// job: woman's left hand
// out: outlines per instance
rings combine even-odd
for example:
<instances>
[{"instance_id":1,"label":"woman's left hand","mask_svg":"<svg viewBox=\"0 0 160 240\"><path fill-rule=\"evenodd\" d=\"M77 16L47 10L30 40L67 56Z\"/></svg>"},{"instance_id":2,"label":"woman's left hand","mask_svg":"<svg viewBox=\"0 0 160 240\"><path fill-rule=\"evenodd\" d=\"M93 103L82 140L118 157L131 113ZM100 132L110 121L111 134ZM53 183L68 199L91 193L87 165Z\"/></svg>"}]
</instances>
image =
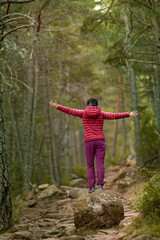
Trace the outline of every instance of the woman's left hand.
<instances>
[{"instance_id":1,"label":"woman's left hand","mask_svg":"<svg viewBox=\"0 0 160 240\"><path fill-rule=\"evenodd\" d=\"M138 111L132 111L134 112L130 112L130 117L135 117L139 114Z\"/></svg>"}]
</instances>

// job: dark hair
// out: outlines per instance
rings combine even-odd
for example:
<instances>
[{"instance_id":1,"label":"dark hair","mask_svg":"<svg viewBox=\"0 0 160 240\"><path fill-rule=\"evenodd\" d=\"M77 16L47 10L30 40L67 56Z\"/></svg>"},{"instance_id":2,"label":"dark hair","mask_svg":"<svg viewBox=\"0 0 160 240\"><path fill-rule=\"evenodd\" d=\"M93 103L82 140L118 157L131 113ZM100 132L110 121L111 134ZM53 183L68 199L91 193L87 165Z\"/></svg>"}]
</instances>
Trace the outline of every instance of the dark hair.
<instances>
[{"instance_id":1,"label":"dark hair","mask_svg":"<svg viewBox=\"0 0 160 240\"><path fill-rule=\"evenodd\" d=\"M87 105L90 106L98 106L98 100L95 98L91 98L87 100Z\"/></svg>"}]
</instances>

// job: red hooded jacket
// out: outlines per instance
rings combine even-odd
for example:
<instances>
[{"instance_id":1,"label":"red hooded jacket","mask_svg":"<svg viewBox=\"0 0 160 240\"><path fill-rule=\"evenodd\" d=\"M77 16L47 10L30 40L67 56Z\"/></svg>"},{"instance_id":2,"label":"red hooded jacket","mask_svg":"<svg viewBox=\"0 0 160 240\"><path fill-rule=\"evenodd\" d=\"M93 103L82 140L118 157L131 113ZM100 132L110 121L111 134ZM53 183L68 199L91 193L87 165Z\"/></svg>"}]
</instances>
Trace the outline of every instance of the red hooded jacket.
<instances>
[{"instance_id":1,"label":"red hooded jacket","mask_svg":"<svg viewBox=\"0 0 160 240\"><path fill-rule=\"evenodd\" d=\"M105 142L105 139L103 131L103 127L104 119L112 120L115 119L125 118L130 116L129 113L130 112L120 113L116 113L102 112L100 108L96 106L89 106L85 108L85 110L72 109L67 107L61 106L63 105L59 105L58 104L57 109L70 115L76 116L82 118L85 131L85 139L84 137L85 142L91 141L94 140L104 140Z\"/></svg>"}]
</instances>

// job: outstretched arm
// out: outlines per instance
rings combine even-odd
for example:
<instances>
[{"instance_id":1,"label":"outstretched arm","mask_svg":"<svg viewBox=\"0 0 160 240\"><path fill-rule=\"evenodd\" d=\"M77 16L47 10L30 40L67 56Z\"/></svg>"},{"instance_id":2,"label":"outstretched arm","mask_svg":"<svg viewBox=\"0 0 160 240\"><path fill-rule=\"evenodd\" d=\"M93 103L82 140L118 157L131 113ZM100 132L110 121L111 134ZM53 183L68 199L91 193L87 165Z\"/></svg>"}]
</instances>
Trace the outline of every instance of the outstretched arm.
<instances>
[{"instance_id":1,"label":"outstretched arm","mask_svg":"<svg viewBox=\"0 0 160 240\"><path fill-rule=\"evenodd\" d=\"M129 117L135 117L139 114L138 113L137 111L132 111L134 112L128 112L120 113L116 113L102 112L104 120L105 119L111 120L124 118Z\"/></svg>"},{"instance_id":2,"label":"outstretched arm","mask_svg":"<svg viewBox=\"0 0 160 240\"><path fill-rule=\"evenodd\" d=\"M73 109L66 107L63 106L58 104L55 102L50 101L49 103L51 107L53 107L57 109L70 115L76 116L82 118L83 116L84 110Z\"/></svg>"}]
</instances>

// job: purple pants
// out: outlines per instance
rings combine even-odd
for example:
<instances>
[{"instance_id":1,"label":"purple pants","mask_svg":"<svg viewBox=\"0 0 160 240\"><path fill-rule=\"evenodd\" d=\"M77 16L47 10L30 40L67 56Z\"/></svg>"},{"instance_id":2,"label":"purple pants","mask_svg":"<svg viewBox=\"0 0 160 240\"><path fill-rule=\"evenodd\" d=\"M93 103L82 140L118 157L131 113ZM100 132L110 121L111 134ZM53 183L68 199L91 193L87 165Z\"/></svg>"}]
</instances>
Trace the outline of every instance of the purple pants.
<instances>
[{"instance_id":1,"label":"purple pants","mask_svg":"<svg viewBox=\"0 0 160 240\"><path fill-rule=\"evenodd\" d=\"M94 141L89 141L85 143L85 151L87 163L87 167L88 183L90 188L96 187L95 186L95 176L94 161L94 157L96 154L97 172L97 182L98 186L99 184L103 186L104 184L104 167L105 149L105 142L102 140L92 140Z\"/></svg>"}]
</instances>

